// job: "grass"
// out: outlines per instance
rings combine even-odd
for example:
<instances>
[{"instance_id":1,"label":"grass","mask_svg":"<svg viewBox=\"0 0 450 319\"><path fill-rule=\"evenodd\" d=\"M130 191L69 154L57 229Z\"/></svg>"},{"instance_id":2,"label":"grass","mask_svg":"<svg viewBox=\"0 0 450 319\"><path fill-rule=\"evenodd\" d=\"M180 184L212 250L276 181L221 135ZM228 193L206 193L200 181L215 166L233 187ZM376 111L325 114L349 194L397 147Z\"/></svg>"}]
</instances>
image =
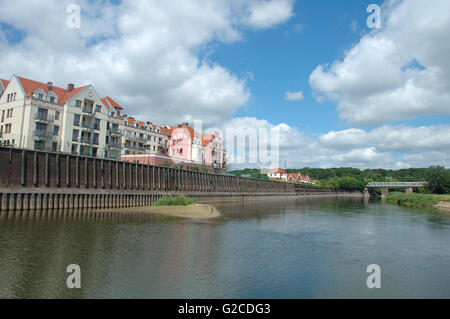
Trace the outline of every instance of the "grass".
<instances>
[{"instance_id":1,"label":"grass","mask_svg":"<svg viewBox=\"0 0 450 319\"><path fill-rule=\"evenodd\" d=\"M395 204L403 206L418 207L432 207L437 204L441 201L446 201L450 202L450 195L421 194L413 193L408 194L404 193L397 192L393 192L386 195L386 200L388 203Z\"/></svg>"},{"instance_id":2,"label":"grass","mask_svg":"<svg viewBox=\"0 0 450 319\"><path fill-rule=\"evenodd\" d=\"M198 202L195 200L190 198L180 197L165 197L158 200L155 204L155 206L186 206L195 204Z\"/></svg>"}]
</instances>

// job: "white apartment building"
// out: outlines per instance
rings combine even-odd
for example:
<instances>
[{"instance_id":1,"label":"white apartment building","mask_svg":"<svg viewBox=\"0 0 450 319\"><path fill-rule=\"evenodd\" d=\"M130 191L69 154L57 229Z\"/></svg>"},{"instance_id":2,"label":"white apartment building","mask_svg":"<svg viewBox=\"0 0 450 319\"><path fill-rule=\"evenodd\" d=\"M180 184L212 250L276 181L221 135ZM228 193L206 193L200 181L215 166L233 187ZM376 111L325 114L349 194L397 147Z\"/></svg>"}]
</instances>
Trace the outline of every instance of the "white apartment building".
<instances>
[{"instance_id":1,"label":"white apartment building","mask_svg":"<svg viewBox=\"0 0 450 319\"><path fill-rule=\"evenodd\" d=\"M2 144L21 148L42 150L77 154L97 157L109 157L105 147L107 129L108 110L103 103L95 88L91 85L75 88L73 84L68 84L67 89L56 87L50 81L46 84L14 75L5 88L0 98L0 128Z\"/></svg>"},{"instance_id":2,"label":"white apartment building","mask_svg":"<svg viewBox=\"0 0 450 319\"><path fill-rule=\"evenodd\" d=\"M123 108L109 96L101 98L93 86L89 85L76 88L73 84L68 84L67 88L55 87L52 82L43 83L15 75L9 80L0 79L0 144L19 148L32 149L120 160L129 160L134 157L144 155L153 156L155 161L172 157L191 163L213 167L221 167L223 160L223 148L221 138L215 134L198 134L187 123L174 127L164 125L158 126L150 122L143 122L122 114ZM177 136L171 137L172 133Z\"/></svg>"}]
</instances>

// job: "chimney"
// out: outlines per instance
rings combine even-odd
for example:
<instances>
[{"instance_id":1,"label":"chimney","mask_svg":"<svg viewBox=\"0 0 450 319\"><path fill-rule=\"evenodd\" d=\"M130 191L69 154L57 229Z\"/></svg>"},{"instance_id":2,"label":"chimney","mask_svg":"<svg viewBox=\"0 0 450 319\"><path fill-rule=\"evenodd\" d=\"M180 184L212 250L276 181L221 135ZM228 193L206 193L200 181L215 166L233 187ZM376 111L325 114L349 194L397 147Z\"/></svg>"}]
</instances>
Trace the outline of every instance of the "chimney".
<instances>
[{"instance_id":1,"label":"chimney","mask_svg":"<svg viewBox=\"0 0 450 319\"><path fill-rule=\"evenodd\" d=\"M69 93L73 91L74 89L74 84L70 83L68 85L67 92Z\"/></svg>"},{"instance_id":2,"label":"chimney","mask_svg":"<svg viewBox=\"0 0 450 319\"><path fill-rule=\"evenodd\" d=\"M47 85L49 91L52 91L52 82L48 82Z\"/></svg>"}]
</instances>

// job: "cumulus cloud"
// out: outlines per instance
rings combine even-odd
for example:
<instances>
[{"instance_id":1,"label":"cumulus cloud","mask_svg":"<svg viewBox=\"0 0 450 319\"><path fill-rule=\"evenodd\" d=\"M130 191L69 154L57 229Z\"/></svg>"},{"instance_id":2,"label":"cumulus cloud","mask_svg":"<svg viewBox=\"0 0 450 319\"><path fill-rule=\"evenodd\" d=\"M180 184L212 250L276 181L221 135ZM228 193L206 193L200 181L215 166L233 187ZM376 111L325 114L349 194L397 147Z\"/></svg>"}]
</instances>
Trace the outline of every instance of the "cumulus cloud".
<instances>
[{"instance_id":1,"label":"cumulus cloud","mask_svg":"<svg viewBox=\"0 0 450 319\"><path fill-rule=\"evenodd\" d=\"M309 166L314 167L334 167L385 168L398 169L412 167L427 167L433 165L439 165L450 167L450 125L422 127L394 126L384 126L370 130L365 130L353 128L339 131L333 131L316 136L308 135L296 127L292 127L284 123L274 124L268 121L250 117L244 118L236 118L224 124L223 131L227 128L238 135L243 136L253 134L257 136L252 145L252 140L248 138L246 152L258 150L258 142L271 143L271 139L264 135L258 135L258 130L262 129L268 132L277 130L279 137L278 143L279 153L278 164L283 167L286 160L287 167L298 168ZM240 161L247 161L233 167L267 167L266 163L260 161L256 164L249 165L248 154L236 153L234 149L227 148L228 155L234 154L238 156Z\"/></svg>"},{"instance_id":2,"label":"cumulus cloud","mask_svg":"<svg viewBox=\"0 0 450 319\"><path fill-rule=\"evenodd\" d=\"M450 114L450 63L448 57L450 53L450 41L448 41L448 31L450 27L450 16L442 13L450 11L450 2L445 0L435 0L432 4L419 0L409 0L407 1L387 1L381 10L384 16L383 29L371 32L363 36L359 42L346 53L344 59L328 64L321 64L310 74L310 85L318 96L324 95L338 102L338 111L340 118L352 124L365 125L375 125L393 121L407 120L423 115Z\"/></svg>"},{"instance_id":3,"label":"cumulus cloud","mask_svg":"<svg viewBox=\"0 0 450 319\"><path fill-rule=\"evenodd\" d=\"M247 19L247 23L251 26L255 28L260 29L269 28L286 21L293 16L293 0L262 0L260 1L254 1L250 8L250 14Z\"/></svg>"},{"instance_id":4,"label":"cumulus cloud","mask_svg":"<svg viewBox=\"0 0 450 319\"><path fill-rule=\"evenodd\" d=\"M66 22L69 15L65 9L74 1L48 0L45 5L36 0L20 0L12 2L0 2L0 24L8 26L9 33L16 31L23 36L15 43L11 43L4 30L0 30L0 76L7 79L14 73L44 82L51 81L56 85L65 87L69 81L80 85L92 83L101 95L110 95L125 107L127 114L158 123L175 124L180 121L203 120L206 124L213 125L229 119L238 108L247 104L251 95L245 79L239 77L220 65L201 56L214 42L229 43L242 39L240 28L247 26L249 21L256 27L270 27L287 20L290 15L281 13L292 7L290 1L238 1L218 0L206 2L202 0L178 1L146 1L132 0L119 2L110 0L98 1L78 0L82 13L80 30L68 28ZM264 18L264 8L273 10L273 16Z\"/></svg>"},{"instance_id":5,"label":"cumulus cloud","mask_svg":"<svg viewBox=\"0 0 450 319\"><path fill-rule=\"evenodd\" d=\"M287 91L285 95L285 100L290 101L302 101L304 99L304 95L302 91L297 92L293 92Z\"/></svg>"}]
</instances>

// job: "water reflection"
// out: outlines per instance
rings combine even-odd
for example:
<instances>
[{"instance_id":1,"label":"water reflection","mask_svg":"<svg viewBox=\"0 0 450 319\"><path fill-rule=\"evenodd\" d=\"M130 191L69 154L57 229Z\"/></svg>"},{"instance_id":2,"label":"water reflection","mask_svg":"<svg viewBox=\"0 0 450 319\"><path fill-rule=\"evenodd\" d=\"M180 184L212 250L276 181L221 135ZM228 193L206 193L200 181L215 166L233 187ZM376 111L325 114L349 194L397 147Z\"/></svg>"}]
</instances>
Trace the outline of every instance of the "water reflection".
<instances>
[{"instance_id":1,"label":"water reflection","mask_svg":"<svg viewBox=\"0 0 450 319\"><path fill-rule=\"evenodd\" d=\"M424 210L408 209L360 198L304 198L294 199L230 201L214 200L214 204L223 214L222 218L206 221L187 220L148 214L81 211L4 212L0 214L0 297L19 298L252 298L375 297L450 297L450 284L442 278L450 278L449 261L450 215ZM383 275L382 290L368 290L365 285L365 266L377 262L382 268ZM82 272L82 290L69 290L66 286L66 266L73 263L80 265Z\"/></svg>"}]
</instances>

